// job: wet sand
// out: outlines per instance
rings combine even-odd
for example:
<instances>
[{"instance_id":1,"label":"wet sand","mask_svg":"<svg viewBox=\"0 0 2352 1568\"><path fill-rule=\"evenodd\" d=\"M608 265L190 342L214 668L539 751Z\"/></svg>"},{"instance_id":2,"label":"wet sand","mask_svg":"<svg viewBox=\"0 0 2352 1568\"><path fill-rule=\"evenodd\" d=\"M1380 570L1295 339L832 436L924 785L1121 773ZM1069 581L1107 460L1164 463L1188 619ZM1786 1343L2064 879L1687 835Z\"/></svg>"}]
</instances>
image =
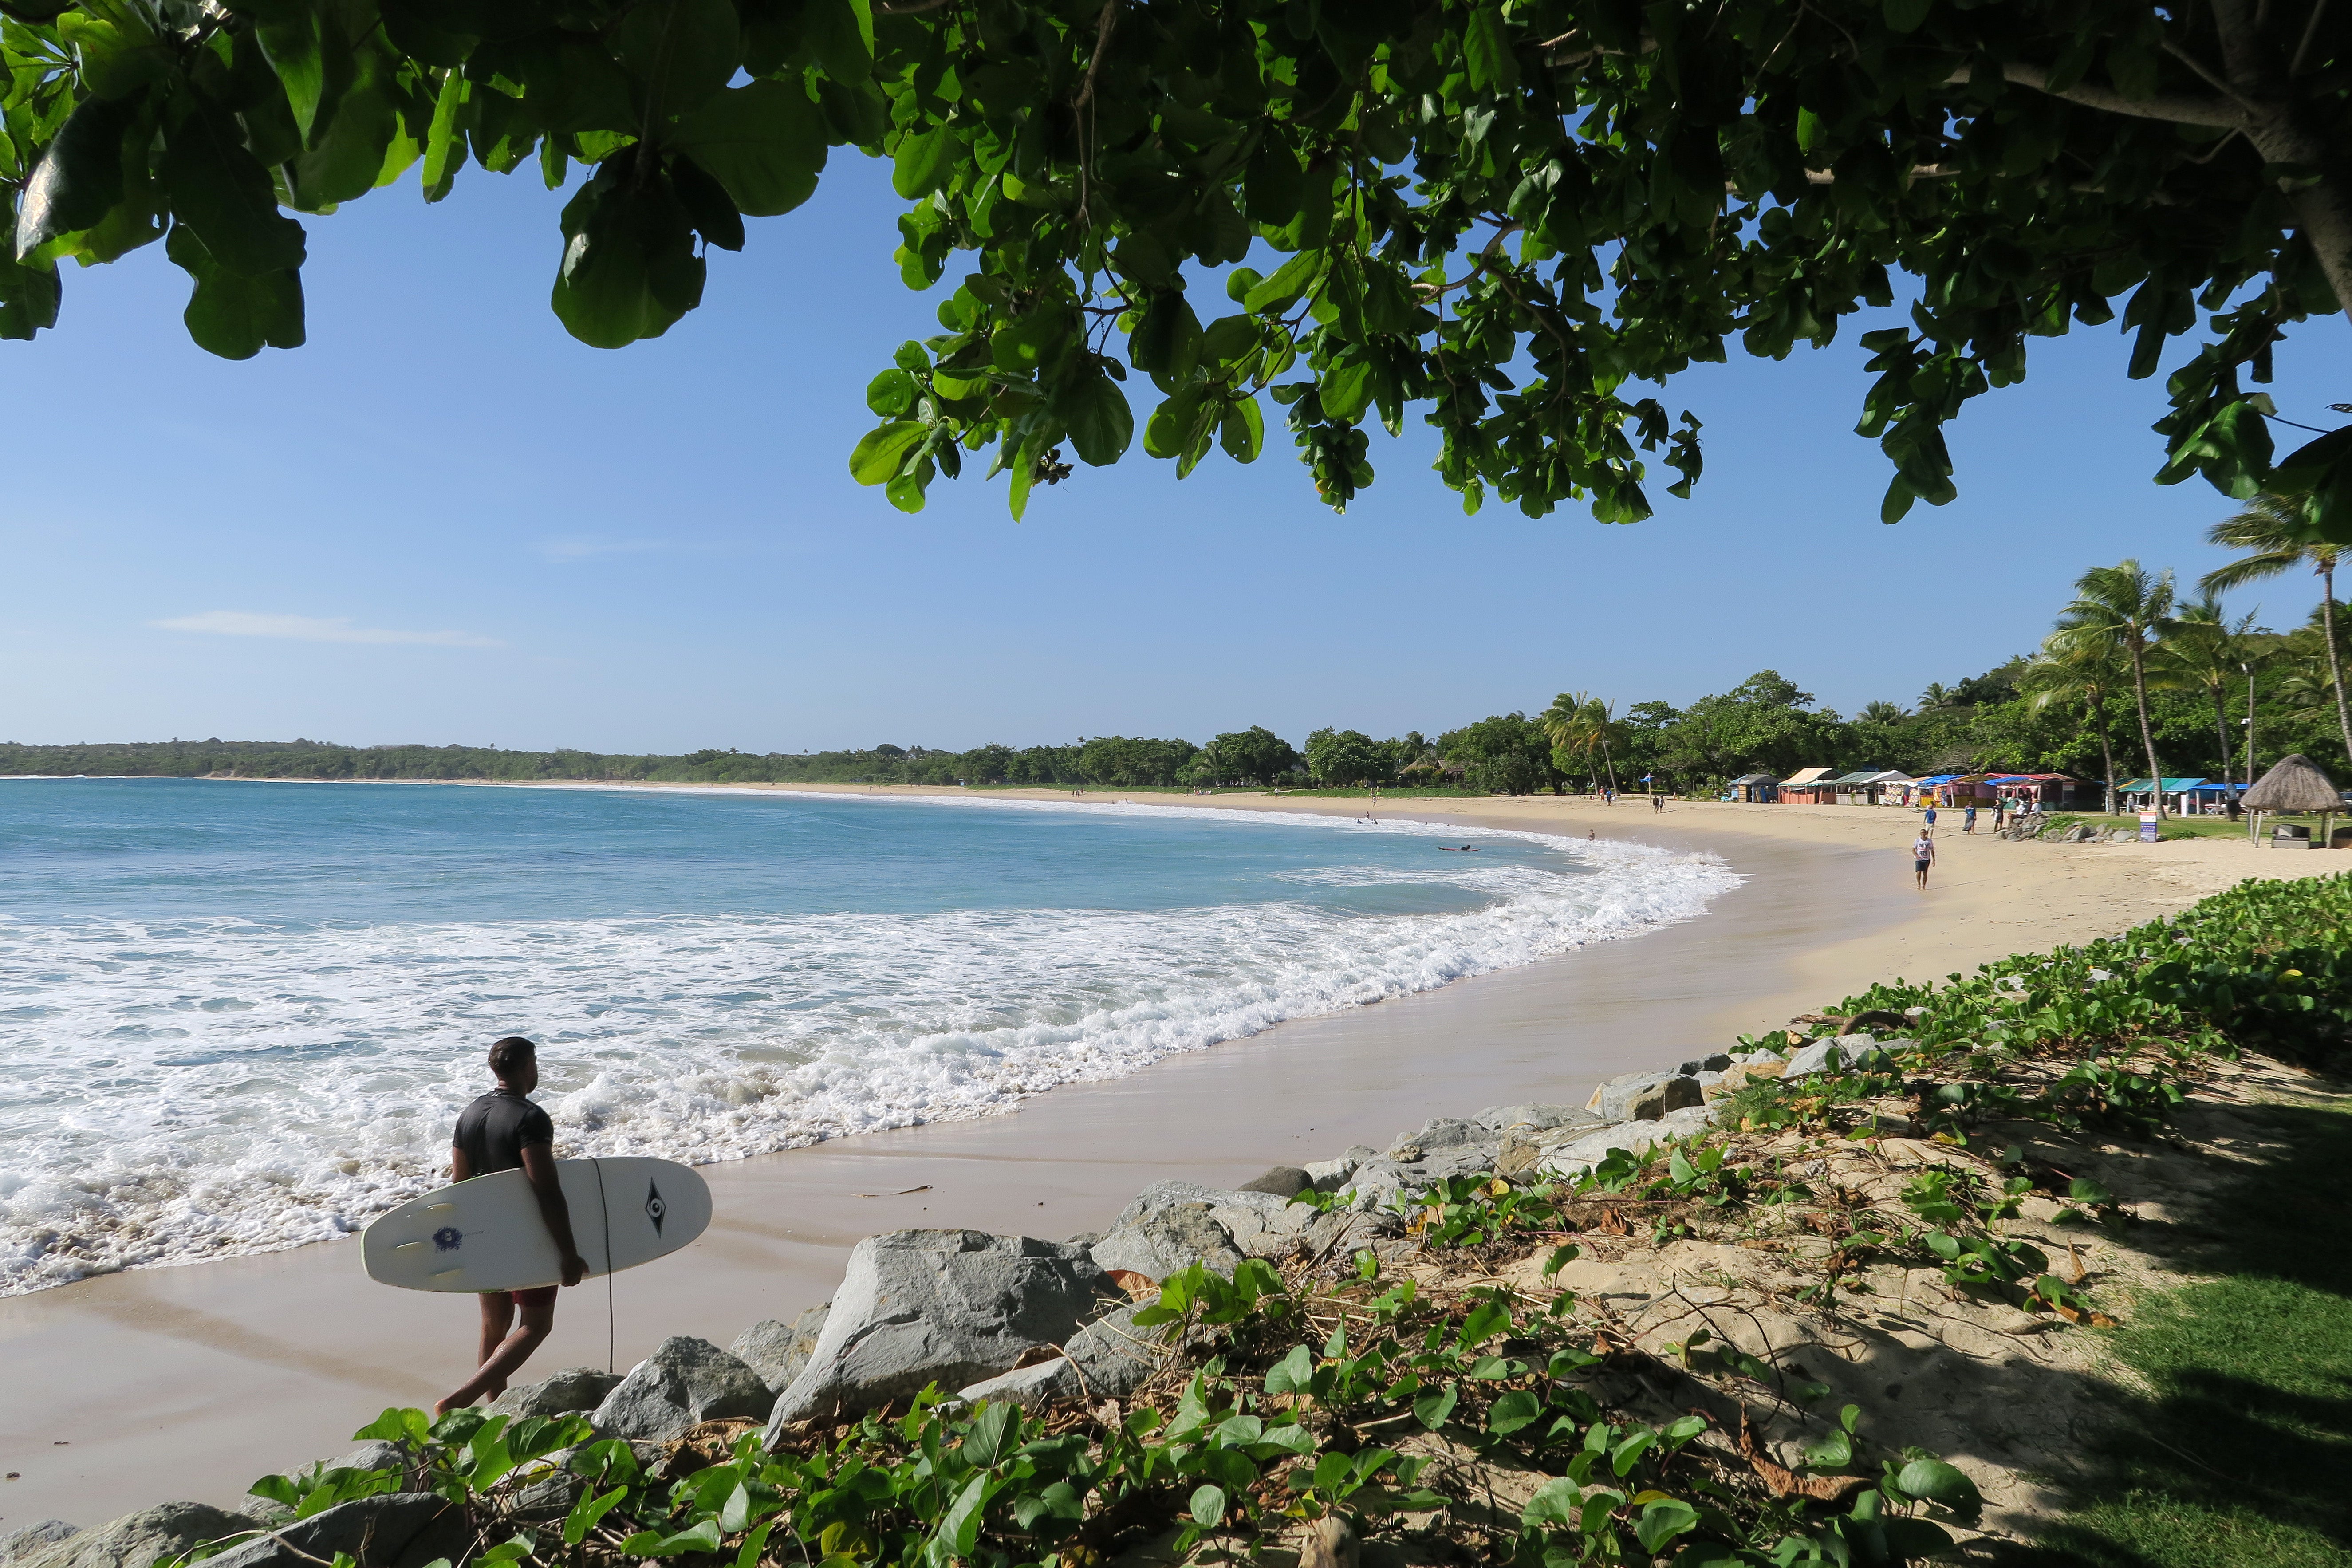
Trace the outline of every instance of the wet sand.
<instances>
[{"instance_id":1,"label":"wet sand","mask_svg":"<svg viewBox=\"0 0 2352 1568\"><path fill-rule=\"evenodd\" d=\"M1891 974L1938 975L2010 952L2098 936L2179 906L2245 875L2312 874L2336 868L2332 855L2265 855L2224 843L2058 848L1942 834L1943 858L1927 896L1910 886L1911 814L1855 808L1724 808L1501 800L1391 803L1381 815L1585 836L1585 831L1723 856L1748 879L1697 920L1407 998L1289 1024L1117 1080L1055 1089L1009 1115L860 1137L706 1169L719 1218L692 1248L612 1281L611 1359L623 1371L667 1334L690 1334L725 1344L758 1318L789 1317L831 1295L848 1248L863 1235L913 1226L957 1226L1058 1237L1103 1226L1140 1187L1175 1176L1225 1184L1363 1142L1380 1146L1432 1117L1527 1100L1581 1100L1603 1076L1686 1059ZM0 1533L50 1516L89 1526L169 1498L233 1504L256 1477L343 1452L350 1433L388 1405L425 1405L470 1370L474 1303L373 1287L349 1240L277 1254L103 1277L0 1302ZM556 1331L527 1373L608 1361L606 1288L594 1281L563 1295ZM1218 796L1216 805L1359 815L1362 803ZM1132 796L1175 805L1213 804L1185 796Z\"/></svg>"}]
</instances>

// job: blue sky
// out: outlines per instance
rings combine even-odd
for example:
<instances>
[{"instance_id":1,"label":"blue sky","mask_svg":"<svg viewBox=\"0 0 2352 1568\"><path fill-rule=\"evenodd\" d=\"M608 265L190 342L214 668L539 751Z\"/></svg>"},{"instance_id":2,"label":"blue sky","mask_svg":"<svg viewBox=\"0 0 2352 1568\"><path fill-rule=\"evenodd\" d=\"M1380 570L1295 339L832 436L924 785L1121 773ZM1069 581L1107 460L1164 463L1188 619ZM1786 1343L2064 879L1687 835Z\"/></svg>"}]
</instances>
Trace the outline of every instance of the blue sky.
<instances>
[{"instance_id":1,"label":"blue sky","mask_svg":"<svg viewBox=\"0 0 2352 1568\"><path fill-rule=\"evenodd\" d=\"M861 390L899 342L937 329L890 265L895 206L881 166L839 153L814 202L753 226L747 253L713 256L707 304L658 341L608 353L570 341L547 310L559 202L534 177L464 173L448 202L426 208L409 181L308 224L309 346L229 364L192 347L179 323L185 282L154 246L111 268L68 271L61 327L33 344L7 343L16 459L0 521L12 592L1 632L0 739L35 742L217 736L661 751L1045 742L1112 731L1193 737L1258 721L1297 740L1318 724L1431 731L1573 689L1681 703L1769 665L1843 710L1976 672L2037 641L2074 574L2130 553L2193 576L2219 560L2198 538L2229 506L2201 482L2155 488L2161 384L2122 380L2126 343L2109 328L2037 346L2028 383L1979 401L1951 431L1962 498L1889 529L1875 521L1885 459L1852 430L1866 380L1853 347L1699 370L1663 395L1706 422L1707 471L1696 498L1630 529L1492 506L1472 519L1428 471L1429 440L1374 438L1381 479L1344 517L1319 506L1276 421L1254 468L1213 457L1185 480L1142 455L1039 494L1016 526L997 482L935 483L929 510L908 518L847 479L846 452L871 422ZM2279 356L2281 412L2319 425L2352 350L2341 318L2312 325ZM2298 624L2317 591L2299 578L2259 594L2265 622Z\"/></svg>"}]
</instances>

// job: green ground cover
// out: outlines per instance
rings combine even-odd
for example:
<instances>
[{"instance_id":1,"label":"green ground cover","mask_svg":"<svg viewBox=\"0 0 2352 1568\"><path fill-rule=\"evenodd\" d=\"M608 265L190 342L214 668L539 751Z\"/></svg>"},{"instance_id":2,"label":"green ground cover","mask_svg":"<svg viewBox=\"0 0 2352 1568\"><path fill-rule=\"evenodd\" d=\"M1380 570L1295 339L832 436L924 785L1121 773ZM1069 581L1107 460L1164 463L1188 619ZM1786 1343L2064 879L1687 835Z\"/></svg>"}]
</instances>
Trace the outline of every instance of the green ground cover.
<instances>
[{"instance_id":1,"label":"green ground cover","mask_svg":"<svg viewBox=\"0 0 2352 1568\"><path fill-rule=\"evenodd\" d=\"M2342 1174L2352 1163L2352 1116L2332 1107L2278 1107L2263 1119L2284 1148L2229 1184L2200 1223L2168 1238L2186 1265L2216 1278L2143 1300L2111 1341L2116 1357L2147 1381L2147 1392L2116 1423L2074 1511L2021 1563L2123 1568L2318 1568L2352 1563L2352 1209L2342 1201Z\"/></svg>"}]
</instances>

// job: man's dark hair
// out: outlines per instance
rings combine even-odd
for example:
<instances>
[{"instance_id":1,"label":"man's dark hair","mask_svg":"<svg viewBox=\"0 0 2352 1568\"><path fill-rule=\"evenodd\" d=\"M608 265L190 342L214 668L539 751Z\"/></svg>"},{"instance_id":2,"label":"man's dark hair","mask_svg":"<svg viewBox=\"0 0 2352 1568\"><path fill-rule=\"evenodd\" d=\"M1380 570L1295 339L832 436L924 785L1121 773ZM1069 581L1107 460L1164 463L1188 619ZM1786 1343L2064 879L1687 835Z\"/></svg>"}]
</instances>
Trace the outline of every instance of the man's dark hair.
<instances>
[{"instance_id":1,"label":"man's dark hair","mask_svg":"<svg viewBox=\"0 0 2352 1568\"><path fill-rule=\"evenodd\" d=\"M503 1080L518 1067L525 1062L535 1059L535 1045L528 1039L520 1037L508 1037L496 1041L489 1049L488 1062L494 1074Z\"/></svg>"}]
</instances>

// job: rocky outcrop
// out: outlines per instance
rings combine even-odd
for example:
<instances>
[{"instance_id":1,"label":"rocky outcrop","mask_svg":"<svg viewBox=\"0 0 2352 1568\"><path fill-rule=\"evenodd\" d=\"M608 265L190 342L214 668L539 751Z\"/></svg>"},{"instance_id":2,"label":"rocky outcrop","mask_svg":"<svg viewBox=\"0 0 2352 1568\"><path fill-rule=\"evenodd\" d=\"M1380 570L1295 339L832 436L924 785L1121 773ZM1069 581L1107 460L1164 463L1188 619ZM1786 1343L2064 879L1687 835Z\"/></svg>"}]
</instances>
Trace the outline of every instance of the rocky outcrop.
<instances>
[{"instance_id":1,"label":"rocky outcrop","mask_svg":"<svg viewBox=\"0 0 2352 1568\"><path fill-rule=\"evenodd\" d=\"M1797 1078L1832 1069L1832 1054L1847 1068L1870 1065L1891 1049L1907 1048L1915 1043L1906 1038L1881 1043L1861 1036L1817 1041L1800 1049L1789 1058L1781 1076Z\"/></svg>"},{"instance_id":2,"label":"rocky outcrop","mask_svg":"<svg viewBox=\"0 0 2352 1568\"><path fill-rule=\"evenodd\" d=\"M362 1568L408 1568L460 1553L472 1533L462 1510L435 1493L420 1492L381 1495L341 1503L240 1544L206 1561L222 1568L310 1568L346 1553Z\"/></svg>"},{"instance_id":3,"label":"rocky outcrop","mask_svg":"<svg viewBox=\"0 0 2352 1568\"><path fill-rule=\"evenodd\" d=\"M753 1369L774 1392L781 1394L803 1370L823 1330L830 1306L821 1305L805 1310L789 1325L775 1320L764 1321L745 1331L730 1348L730 1352Z\"/></svg>"},{"instance_id":4,"label":"rocky outcrop","mask_svg":"<svg viewBox=\"0 0 2352 1568\"><path fill-rule=\"evenodd\" d=\"M1032 1409L1064 1400L1124 1398L1166 1363L1171 1352L1163 1342L1164 1329L1138 1329L1132 1321L1141 1303L1123 1307L1087 1326L1069 1341L1066 1354L965 1387L960 1396L975 1404L983 1399L1014 1404Z\"/></svg>"},{"instance_id":5,"label":"rocky outcrop","mask_svg":"<svg viewBox=\"0 0 2352 1568\"><path fill-rule=\"evenodd\" d=\"M199 1544L260 1530L260 1522L250 1516L196 1502L178 1501L143 1510L94 1529L76 1532L54 1545L16 1558L11 1568L149 1568L157 1561L180 1554Z\"/></svg>"},{"instance_id":6,"label":"rocky outcrop","mask_svg":"<svg viewBox=\"0 0 2352 1568\"><path fill-rule=\"evenodd\" d=\"M777 1396L757 1372L731 1354L704 1341L677 1335L665 1340L610 1392L590 1418L600 1436L656 1441L672 1437L699 1422L730 1417L765 1420Z\"/></svg>"},{"instance_id":7,"label":"rocky outcrop","mask_svg":"<svg viewBox=\"0 0 2352 1568\"><path fill-rule=\"evenodd\" d=\"M1604 1081L1596 1090L1588 1106L1605 1125L1634 1121L1655 1121L1669 1112L1701 1103L1703 1082L1697 1075L1675 1072L1642 1072L1621 1075Z\"/></svg>"},{"instance_id":8,"label":"rocky outcrop","mask_svg":"<svg viewBox=\"0 0 2352 1568\"><path fill-rule=\"evenodd\" d=\"M7 1563L54 1546L78 1532L79 1528L59 1520L46 1520L0 1534L0 1563Z\"/></svg>"},{"instance_id":9,"label":"rocky outcrop","mask_svg":"<svg viewBox=\"0 0 2352 1568\"><path fill-rule=\"evenodd\" d=\"M788 1425L874 1407L934 1383L956 1389L1012 1370L1026 1352L1041 1345L1063 1345L1118 1291L1103 1270L1081 1247L1026 1237L1000 1237L968 1230L912 1230L869 1237L856 1247L808 1364L776 1401L769 1428L772 1442Z\"/></svg>"},{"instance_id":10,"label":"rocky outcrop","mask_svg":"<svg viewBox=\"0 0 2352 1568\"><path fill-rule=\"evenodd\" d=\"M1213 1218L1208 1202L1192 1201L1173 1204L1152 1211L1133 1223L1117 1226L1088 1247L1092 1259L1099 1268L1133 1272L1157 1283L1195 1261L1228 1278L1243 1259L1231 1231Z\"/></svg>"},{"instance_id":11,"label":"rocky outcrop","mask_svg":"<svg viewBox=\"0 0 2352 1568\"><path fill-rule=\"evenodd\" d=\"M520 1418L530 1416L551 1417L563 1414L593 1412L623 1380L620 1376L595 1368L568 1367L540 1382L509 1388L490 1404L490 1410Z\"/></svg>"}]
</instances>

